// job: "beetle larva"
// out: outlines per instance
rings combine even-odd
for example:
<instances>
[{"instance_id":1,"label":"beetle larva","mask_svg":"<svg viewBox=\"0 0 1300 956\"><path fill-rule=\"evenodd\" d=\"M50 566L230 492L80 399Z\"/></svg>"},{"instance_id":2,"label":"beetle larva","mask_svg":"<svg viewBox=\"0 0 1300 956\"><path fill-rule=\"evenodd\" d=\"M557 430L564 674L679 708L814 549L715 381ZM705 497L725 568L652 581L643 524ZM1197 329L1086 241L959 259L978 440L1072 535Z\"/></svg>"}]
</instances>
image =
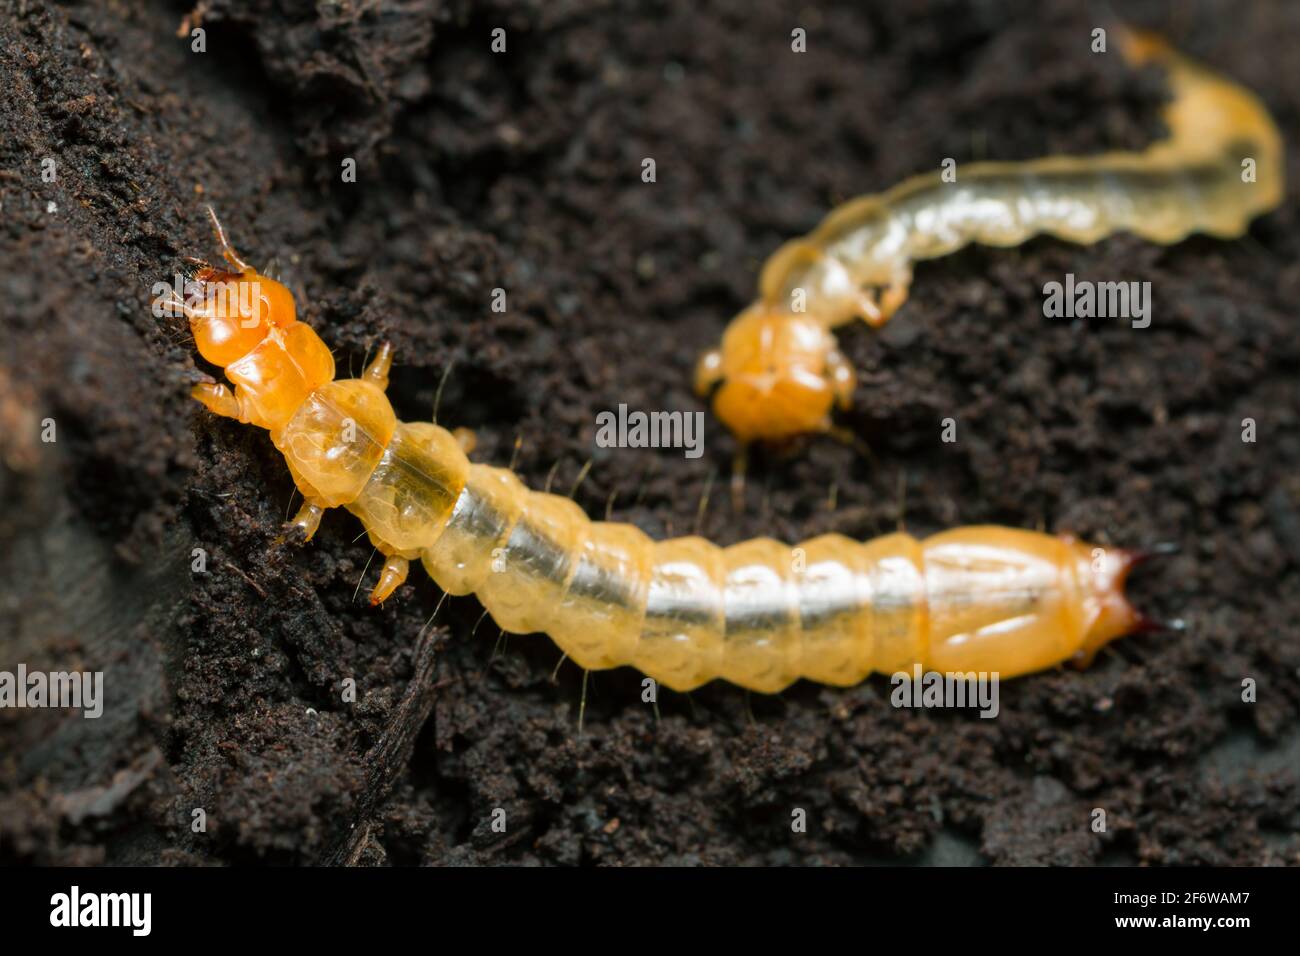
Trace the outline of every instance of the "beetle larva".
<instances>
[{"instance_id":1,"label":"beetle larva","mask_svg":"<svg viewBox=\"0 0 1300 956\"><path fill-rule=\"evenodd\" d=\"M224 369L233 389L211 382L195 385L193 395L211 411L268 429L306 501L292 522L311 538L326 508L343 506L358 516L385 562L370 602L385 600L407 577L410 561L419 558L432 578L450 595L476 593L504 631L545 632L578 664L593 669L630 665L674 689L687 690L719 677L754 690L775 693L801 677L836 685L853 685L872 671L893 671L917 664L947 672L990 671L1007 678L1092 654L1105 643L1143 624L1122 593L1132 553L1094 548L1069 538L991 526L958 529L922 540L898 533L860 544L840 535L823 535L792 548L766 537L723 548L695 536L655 542L633 525L591 521L571 499L528 490L509 470L470 463L453 434L431 423L399 423L385 394L392 351L385 345L359 378L335 380L332 355L312 328L296 320L294 299L285 287L242 263L216 226L231 272L205 267L197 275L197 296L169 303L187 314L201 356Z\"/></svg>"},{"instance_id":2,"label":"beetle larva","mask_svg":"<svg viewBox=\"0 0 1300 956\"><path fill-rule=\"evenodd\" d=\"M759 299L730 323L718 348L705 354L696 369L695 386L702 396L713 391L713 410L742 443L779 440L828 428L832 404L848 407L855 385L854 371L839 352L831 329L858 318L879 327L906 301L914 262L944 256L967 245L1014 246L1042 233L1086 245L1123 230L1161 244L1175 244L1196 231L1223 238L1241 237L1254 217L1279 205L1284 192L1282 136L1263 104L1252 93L1172 50L1155 35L1121 31L1122 52L1130 64L1158 63L1166 69L1173 98L1162 114L1171 135L1139 153L1114 152L1088 157L1055 156L1028 162L984 162L960 166L955 182L945 182L939 172L915 176L880 194L860 197L835 209L810 235L786 243L763 265Z\"/></svg>"}]
</instances>

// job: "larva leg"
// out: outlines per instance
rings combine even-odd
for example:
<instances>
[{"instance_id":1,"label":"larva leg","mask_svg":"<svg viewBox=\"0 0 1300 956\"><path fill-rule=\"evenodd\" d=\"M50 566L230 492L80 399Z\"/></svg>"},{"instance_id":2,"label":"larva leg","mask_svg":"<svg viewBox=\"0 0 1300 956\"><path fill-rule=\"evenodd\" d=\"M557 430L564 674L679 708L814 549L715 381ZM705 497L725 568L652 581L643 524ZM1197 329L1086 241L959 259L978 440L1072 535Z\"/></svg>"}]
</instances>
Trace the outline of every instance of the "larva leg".
<instances>
[{"instance_id":1,"label":"larva leg","mask_svg":"<svg viewBox=\"0 0 1300 956\"><path fill-rule=\"evenodd\" d=\"M241 405L233 390L223 384L207 382L196 384L191 391L191 395L210 411L218 415L231 418L237 420L241 420Z\"/></svg>"},{"instance_id":2,"label":"larva leg","mask_svg":"<svg viewBox=\"0 0 1300 956\"><path fill-rule=\"evenodd\" d=\"M361 379L377 386L381 391L386 390L393 359L391 343L385 342L380 346L374 359L367 365L362 374Z\"/></svg>"},{"instance_id":3,"label":"larva leg","mask_svg":"<svg viewBox=\"0 0 1300 956\"><path fill-rule=\"evenodd\" d=\"M466 455L472 454L477 445L477 438L476 433L472 429L464 427L457 427L451 432L461 450Z\"/></svg>"},{"instance_id":4,"label":"larva leg","mask_svg":"<svg viewBox=\"0 0 1300 956\"><path fill-rule=\"evenodd\" d=\"M884 289L880 301L880 308L882 316L881 323L887 321L908 300L911 278L910 272L906 275L896 278Z\"/></svg>"},{"instance_id":5,"label":"larva leg","mask_svg":"<svg viewBox=\"0 0 1300 956\"><path fill-rule=\"evenodd\" d=\"M856 374L852 366L844 356L836 349L832 349L827 356L827 377L831 384L837 406L842 410L849 409L856 384Z\"/></svg>"},{"instance_id":6,"label":"larva leg","mask_svg":"<svg viewBox=\"0 0 1300 956\"><path fill-rule=\"evenodd\" d=\"M325 510L323 506L311 499L306 499L288 526L288 530L299 529L303 531L306 540L310 541L318 529Z\"/></svg>"},{"instance_id":7,"label":"larva leg","mask_svg":"<svg viewBox=\"0 0 1300 956\"><path fill-rule=\"evenodd\" d=\"M865 296L871 307L863 311L861 318L873 328L879 328L887 322L907 300L911 281L910 269L892 278L889 283L883 286L878 295Z\"/></svg>"},{"instance_id":8,"label":"larva leg","mask_svg":"<svg viewBox=\"0 0 1300 956\"><path fill-rule=\"evenodd\" d=\"M371 593L369 599L371 606L376 605L387 599L406 580L409 569L409 560L398 555L387 555L377 583Z\"/></svg>"}]
</instances>

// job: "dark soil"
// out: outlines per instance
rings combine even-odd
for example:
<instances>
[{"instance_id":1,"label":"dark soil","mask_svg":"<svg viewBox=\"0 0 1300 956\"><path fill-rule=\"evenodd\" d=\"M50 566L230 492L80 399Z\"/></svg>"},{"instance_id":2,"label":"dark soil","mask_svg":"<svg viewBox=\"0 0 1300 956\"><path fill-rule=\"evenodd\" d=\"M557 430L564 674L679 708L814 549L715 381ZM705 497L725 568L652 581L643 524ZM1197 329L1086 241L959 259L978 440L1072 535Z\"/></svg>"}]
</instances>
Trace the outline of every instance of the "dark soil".
<instances>
[{"instance_id":1,"label":"dark soil","mask_svg":"<svg viewBox=\"0 0 1300 956\"><path fill-rule=\"evenodd\" d=\"M1300 393L1300 236L1295 195L1235 244L1200 238L1166 249L1122 236L1085 249L1043 239L1013 250L973 249L920 268L909 304L882 334L851 327L840 337L861 378L854 411L843 418L875 457L827 439L753 461L746 511L734 516L723 492L734 446L712 415L703 458L667 451L593 450L594 416L607 408L700 408L688 387L693 361L751 296L762 259L840 202L941 162L1140 147L1161 133L1162 76L1089 52L1090 4L845 2L791 14L778 2L675 3L213 0L199 4L207 52L176 36L187 4L0 2L0 668L105 670L108 704L97 722L63 711L0 710L0 862L295 863L1300 863ZM832 530L863 539L904 524L916 535L979 521L1075 532L1103 542L1184 546L1134 583L1138 603L1189 628L1117 642L1089 670L1048 672L1003 685L1000 716L893 709L885 677L844 691L803 683L770 698L720 684L646 705L633 670L592 673L580 722L584 675L542 636L502 640L474 598L449 599L421 640L441 593L421 572L378 612L363 601L378 568L352 517L332 511L310 546L276 544L293 486L266 433L210 417L186 396L201 370L183 323L150 314L151 287L214 249L202 212L210 201L254 262L275 261L347 375L383 337L397 345L393 400L404 419L428 418L445 371L440 421L477 430L480 460L514 466L532 486L567 490L595 455L576 501L661 536L699 529L724 544L764 533L792 541ZM1300 108L1300 5L1142 3L1124 13L1262 93L1295 147ZM1153 283L1152 327L1044 318L1041 287L1065 275ZM808 53L790 52L793 27L808 30ZM508 312L489 309L494 287L508 290ZM958 421L958 442L939 441L945 417ZM657 183L641 182L642 158L657 160ZM489 50L496 26L507 29L507 53ZM793 809L807 810L808 832L791 833ZM357 183L339 182L346 157L356 159ZM1092 808L1107 810L1106 833L1091 831ZM1258 702L1242 703L1243 678L1257 682ZM38 440L44 418L55 420L57 441ZM1255 419L1258 441L1242 442L1243 418Z\"/></svg>"}]
</instances>

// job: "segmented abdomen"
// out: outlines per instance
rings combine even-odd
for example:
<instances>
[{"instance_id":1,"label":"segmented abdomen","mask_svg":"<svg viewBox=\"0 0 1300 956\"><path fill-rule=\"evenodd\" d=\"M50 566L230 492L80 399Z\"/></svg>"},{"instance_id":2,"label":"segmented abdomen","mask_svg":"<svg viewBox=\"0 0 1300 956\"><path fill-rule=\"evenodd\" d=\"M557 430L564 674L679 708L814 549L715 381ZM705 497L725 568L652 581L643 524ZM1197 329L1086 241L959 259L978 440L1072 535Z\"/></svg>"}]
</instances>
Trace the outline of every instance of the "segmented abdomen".
<instances>
[{"instance_id":1,"label":"segmented abdomen","mask_svg":"<svg viewBox=\"0 0 1300 956\"><path fill-rule=\"evenodd\" d=\"M853 685L873 671L894 671L916 663L947 671L994 670L1007 677L1045 667L1070 657L1083 640L1088 595L1077 573L1088 554L1068 539L998 527L963 528L921 540L900 533L860 543L839 535L824 535L793 547L764 537L724 548L694 536L656 542L632 525L591 521L571 499L528 490L510 471L468 462L449 433L428 423L398 423L369 479L348 508L363 520L374 543L386 553L421 559L430 576L450 594L476 593L501 628L515 633L546 632L578 664L593 669L630 665L674 689L687 691L717 677L762 692L776 692L801 677L836 685ZM353 387L347 379L325 388Z\"/></svg>"}]
</instances>

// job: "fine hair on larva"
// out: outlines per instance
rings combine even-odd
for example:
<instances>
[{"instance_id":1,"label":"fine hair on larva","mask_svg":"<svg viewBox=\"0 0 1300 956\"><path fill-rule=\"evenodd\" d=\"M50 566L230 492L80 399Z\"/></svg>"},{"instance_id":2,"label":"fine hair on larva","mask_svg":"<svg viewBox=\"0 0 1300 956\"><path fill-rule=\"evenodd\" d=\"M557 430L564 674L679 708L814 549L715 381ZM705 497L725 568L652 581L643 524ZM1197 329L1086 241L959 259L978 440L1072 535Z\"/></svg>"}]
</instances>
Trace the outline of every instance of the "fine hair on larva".
<instances>
[{"instance_id":1,"label":"fine hair on larva","mask_svg":"<svg viewBox=\"0 0 1300 956\"><path fill-rule=\"evenodd\" d=\"M1173 50L1157 36L1120 27L1118 47L1127 65L1156 64L1164 69L1172 98L1161 114L1169 135L1140 152L1111 152L1093 156L1053 156L1026 162L983 162L957 165L955 180L938 170L906 179L883 193L859 197L836 208L809 235L786 242L761 268L758 299L727 326L719 346L700 358L694 378L698 393L711 396L714 411L742 445L756 441L779 442L806 433L828 431L833 407L848 408L856 387L855 371L839 350L832 329L859 318L878 328L907 300L914 263L947 255L971 243L1009 248L1042 234L1085 245L1124 231L1158 244L1174 244L1195 232L1230 240L1243 236L1253 218L1279 205L1284 195L1283 141L1265 106L1251 92Z\"/></svg>"},{"instance_id":2,"label":"fine hair on larva","mask_svg":"<svg viewBox=\"0 0 1300 956\"><path fill-rule=\"evenodd\" d=\"M291 523L311 539L326 508L344 507L358 517L385 562L370 598L373 605L393 595L417 558L448 595L476 594L503 632L546 632L569 657L588 670L630 665L672 689L689 690L718 677L757 692L777 692L801 677L833 685L853 685L873 671L896 672L917 664L944 672L986 671L1008 678L1074 659L1086 661L1110 640L1147 625L1123 596L1125 577L1138 555L1058 536L995 526L962 527L920 540L899 532L863 543L830 533L792 546L765 537L722 548L696 535L655 541L633 525L591 520L570 498L529 490L510 470L470 462L457 436L432 422L399 422L385 394L393 351L385 343L358 378L336 379L332 354L312 328L296 319L295 299L282 284L254 270L238 256L211 215L228 269L202 266L188 300L172 295L165 305L187 316L200 355L223 370L230 385L208 381L193 386L192 396L214 413L268 429L305 501ZM207 295L221 283L234 295Z\"/></svg>"}]
</instances>

